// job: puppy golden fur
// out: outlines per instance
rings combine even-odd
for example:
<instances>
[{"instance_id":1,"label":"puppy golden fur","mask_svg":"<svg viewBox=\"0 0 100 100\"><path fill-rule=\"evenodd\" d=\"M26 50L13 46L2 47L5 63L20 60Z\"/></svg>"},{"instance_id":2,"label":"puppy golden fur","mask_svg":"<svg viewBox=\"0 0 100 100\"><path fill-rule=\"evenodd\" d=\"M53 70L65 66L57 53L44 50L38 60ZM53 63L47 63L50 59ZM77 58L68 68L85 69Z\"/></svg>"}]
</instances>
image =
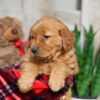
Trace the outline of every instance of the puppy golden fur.
<instances>
[{"instance_id":1,"label":"puppy golden fur","mask_svg":"<svg viewBox=\"0 0 100 100\"><path fill-rule=\"evenodd\" d=\"M29 41L28 49L27 53L22 59L21 72L21 76L19 80L18 81L18 85L21 92L25 93L31 90L32 88L33 83L35 79L38 75L43 73L46 74L50 75L49 82L48 84L52 91L56 92L57 91L64 87L65 79L66 77L70 75L74 75L78 73L78 67L76 57L74 51L74 34L71 32L69 30L61 21L55 18L46 16L44 17L43 17L39 20L32 26L30 30ZM34 48L36 49L36 52L32 52L33 47ZM71 95L71 92L68 93ZM69 98L68 100L70 100Z\"/></svg>"}]
</instances>

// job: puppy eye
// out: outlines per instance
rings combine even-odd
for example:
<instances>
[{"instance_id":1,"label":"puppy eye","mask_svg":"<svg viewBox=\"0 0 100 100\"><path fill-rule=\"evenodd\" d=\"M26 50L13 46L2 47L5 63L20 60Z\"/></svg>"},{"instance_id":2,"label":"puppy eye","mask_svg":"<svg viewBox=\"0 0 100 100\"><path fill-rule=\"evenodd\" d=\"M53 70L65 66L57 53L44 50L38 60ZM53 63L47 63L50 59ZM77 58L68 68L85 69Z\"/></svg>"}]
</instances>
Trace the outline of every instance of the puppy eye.
<instances>
[{"instance_id":1,"label":"puppy eye","mask_svg":"<svg viewBox=\"0 0 100 100\"><path fill-rule=\"evenodd\" d=\"M51 36L46 35L44 35L44 39L47 39Z\"/></svg>"},{"instance_id":2,"label":"puppy eye","mask_svg":"<svg viewBox=\"0 0 100 100\"><path fill-rule=\"evenodd\" d=\"M31 39L34 39L34 36L31 36Z\"/></svg>"}]
</instances>

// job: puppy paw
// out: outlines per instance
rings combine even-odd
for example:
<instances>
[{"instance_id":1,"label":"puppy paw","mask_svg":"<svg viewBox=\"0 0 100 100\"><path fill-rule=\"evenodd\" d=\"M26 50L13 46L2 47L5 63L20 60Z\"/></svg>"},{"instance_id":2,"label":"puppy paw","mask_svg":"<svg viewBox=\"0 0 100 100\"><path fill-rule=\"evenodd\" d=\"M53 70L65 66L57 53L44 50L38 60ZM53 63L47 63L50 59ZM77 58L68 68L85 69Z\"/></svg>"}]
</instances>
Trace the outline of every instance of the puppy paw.
<instances>
[{"instance_id":1,"label":"puppy paw","mask_svg":"<svg viewBox=\"0 0 100 100\"><path fill-rule=\"evenodd\" d=\"M18 80L18 85L19 89L22 93L26 93L30 91L31 90L33 85L33 81L25 80L21 78Z\"/></svg>"},{"instance_id":2,"label":"puppy paw","mask_svg":"<svg viewBox=\"0 0 100 100\"><path fill-rule=\"evenodd\" d=\"M65 83L66 82L62 79L58 80L60 79L56 80L50 79L49 82L49 86L52 91L56 92L63 88Z\"/></svg>"}]
</instances>

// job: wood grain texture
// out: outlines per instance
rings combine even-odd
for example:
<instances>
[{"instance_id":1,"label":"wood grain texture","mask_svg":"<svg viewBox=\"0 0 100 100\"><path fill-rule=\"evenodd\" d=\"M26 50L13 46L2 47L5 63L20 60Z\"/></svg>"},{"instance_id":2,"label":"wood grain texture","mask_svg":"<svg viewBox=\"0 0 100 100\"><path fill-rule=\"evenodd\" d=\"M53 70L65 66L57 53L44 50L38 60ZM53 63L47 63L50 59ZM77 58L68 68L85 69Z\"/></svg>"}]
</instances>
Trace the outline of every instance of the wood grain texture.
<instances>
[{"instance_id":1,"label":"wood grain texture","mask_svg":"<svg viewBox=\"0 0 100 100\"><path fill-rule=\"evenodd\" d=\"M82 5L82 16L81 14L82 18L82 21L81 19L82 25L82 27L86 29L89 29L89 26L92 25L94 30L96 33L95 39L94 44L95 42L95 47L94 56L100 46L100 11L99 13L100 7L100 0L83 0Z\"/></svg>"},{"instance_id":2,"label":"wood grain texture","mask_svg":"<svg viewBox=\"0 0 100 100\"><path fill-rule=\"evenodd\" d=\"M24 38L25 39L27 39L29 31L30 26L34 23L42 16L48 15L57 17L61 19L70 29L74 29L73 28L76 23L79 27L86 27L84 28L88 29L89 25L93 24L94 29L97 33L97 35L95 37L95 44L96 52L98 48L100 43L99 39L100 35L100 12L99 14L100 6L100 0L82 0L82 12L78 10L77 9L77 3L80 4L77 0L61 0L63 1L57 0L24 0L0 0L0 17L5 16L10 16L15 17L21 20L23 24L25 33ZM82 41L83 39L83 34L82 36Z\"/></svg>"}]
</instances>

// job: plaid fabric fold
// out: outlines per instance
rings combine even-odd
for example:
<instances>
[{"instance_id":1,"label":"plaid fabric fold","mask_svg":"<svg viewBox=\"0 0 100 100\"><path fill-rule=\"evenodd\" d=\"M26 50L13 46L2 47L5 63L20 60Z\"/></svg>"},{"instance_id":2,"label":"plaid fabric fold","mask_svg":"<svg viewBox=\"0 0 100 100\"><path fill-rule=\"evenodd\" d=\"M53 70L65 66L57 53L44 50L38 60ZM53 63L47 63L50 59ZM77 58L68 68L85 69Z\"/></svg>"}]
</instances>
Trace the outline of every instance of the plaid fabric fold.
<instances>
[{"instance_id":1,"label":"plaid fabric fold","mask_svg":"<svg viewBox=\"0 0 100 100\"><path fill-rule=\"evenodd\" d=\"M14 66L16 65L3 69L0 69L0 100L59 100L61 96L63 96L67 90L69 88L66 86L61 90L60 91L55 93L53 92L49 89L46 90L39 94L35 94L35 92L33 90L29 92L26 94L21 93L18 88L17 84L17 80L18 80L16 76L13 71L13 69L18 69L19 67L19 65ZM42 80L42 76L41 78L40 76L38 80Z\"/></svg>"},{"instance_id":2,"label":"plaid fabric fold","mask_svg":"<svg viewBox=\"0 0 100 100\"><path fill-rule=\"evenodd\" d=\"M20 96L19 95L18 88L16 84L17 79L14 74L12 70L13 68L14 67L9 67L11 68L0 69L0 100L22 100Z\"/></svg>"}]
</instances>

